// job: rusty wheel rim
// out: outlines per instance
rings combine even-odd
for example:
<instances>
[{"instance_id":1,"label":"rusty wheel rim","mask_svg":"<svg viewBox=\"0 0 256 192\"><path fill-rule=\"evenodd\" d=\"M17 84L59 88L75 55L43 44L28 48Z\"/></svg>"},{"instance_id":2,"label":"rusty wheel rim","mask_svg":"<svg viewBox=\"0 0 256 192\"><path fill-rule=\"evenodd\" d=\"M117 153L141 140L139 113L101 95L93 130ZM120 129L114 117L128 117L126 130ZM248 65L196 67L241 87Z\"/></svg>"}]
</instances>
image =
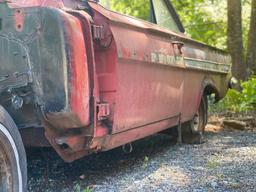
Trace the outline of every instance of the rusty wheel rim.
<instances>
[{"instance_id":1,"label":"rusty wheel rim","mask_svg":"<svg viewBox=\"0 0 256 192\"><path fill-rule=\"evenodd\" d=\"M0 183L1 191L5 191L12 192L12 173L10 160L5 149L3 144L0 141Z\"/></svg>"}]
</instances>

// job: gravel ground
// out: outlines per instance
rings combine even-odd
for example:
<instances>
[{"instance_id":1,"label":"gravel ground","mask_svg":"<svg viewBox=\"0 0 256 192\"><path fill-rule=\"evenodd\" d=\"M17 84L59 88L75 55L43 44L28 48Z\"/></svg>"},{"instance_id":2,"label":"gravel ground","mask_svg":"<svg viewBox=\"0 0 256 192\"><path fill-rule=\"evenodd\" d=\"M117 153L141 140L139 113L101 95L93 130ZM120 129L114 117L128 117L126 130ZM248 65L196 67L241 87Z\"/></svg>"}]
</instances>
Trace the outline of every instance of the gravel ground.
<instances>
[{"instance_id":1,"label":"gravel ground","mask_svg":"<svg viewBox=\"0 0 256 192\"><path fill-rule=\"evenodd\" d=\"M231 131L208 128L206 135L207 143L200 145L176 145L169 136L157 135L134 143L134 151L130 154L124 154L120 148L111 151L93 155L77 161L71 164L64 163L53 151L47 150L29 150L28 164L29 184L29 191L57 192L61 191L66 192L84 192L95 191L100 192L131 191L148 192L155 191L159 192L176 191L192 191L196 192L213 191L256 191L256 134L250 131Z\"/></svg>"}]
</instances>

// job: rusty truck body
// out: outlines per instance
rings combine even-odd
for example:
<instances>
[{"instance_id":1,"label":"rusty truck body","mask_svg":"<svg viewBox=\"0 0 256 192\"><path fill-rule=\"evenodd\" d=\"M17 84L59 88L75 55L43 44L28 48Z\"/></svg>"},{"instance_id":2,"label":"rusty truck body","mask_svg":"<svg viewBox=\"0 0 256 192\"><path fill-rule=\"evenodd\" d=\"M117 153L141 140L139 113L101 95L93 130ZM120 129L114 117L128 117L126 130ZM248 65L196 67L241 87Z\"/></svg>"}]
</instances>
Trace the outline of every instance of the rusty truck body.
<instances>
[{"instance_id":1,"label":"rusty truck body","mask_svg":"<svg viewBox=\"0 0 256 192\"><path fill-rule=\"evenodd\" d=\"M52 146L65 161L70 162L89 154L112 149L156 133L164 131L178 125L178 136L182 139L182 124L187 124L190 130L189 136L202 135L207 119L207 95L215 94L216 101L222 99L230 86L231 72L231 60L229 55L223 51L193 40L185 35L183 27L171 3L167 0L149 0L150 8L150 21L144 21L136 18L111 11L105 8L95 1L63 0L0 0L0 103L2 107L1 112L5 115L1 115L2 147L3 154L8 154L4 138L9 138L9 145L15 143L13 159L17 166L22 171L17 170L12 174L12 185L2 185L11 191L25 191L26 186L25 161L23 146L44 147ZM3 175L3 181L8 181ZM13 167L7 163L6 166Z\"/></svg>"}]
</instances>

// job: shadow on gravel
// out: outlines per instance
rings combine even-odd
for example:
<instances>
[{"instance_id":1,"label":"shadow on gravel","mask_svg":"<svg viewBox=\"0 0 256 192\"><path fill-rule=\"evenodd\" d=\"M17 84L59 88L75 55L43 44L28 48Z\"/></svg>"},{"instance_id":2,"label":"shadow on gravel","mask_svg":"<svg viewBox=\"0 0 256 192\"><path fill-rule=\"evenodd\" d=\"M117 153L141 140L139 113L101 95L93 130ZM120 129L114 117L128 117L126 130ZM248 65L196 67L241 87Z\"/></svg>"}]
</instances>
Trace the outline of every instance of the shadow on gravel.
<instances>
[{"instance_id":1,"label":"shadow on gravel","mask_svg":"<svg viewBox=\"0 0 256 192\"><path fill-rule=\"evenodd\" d=\"M124 153L121 148L118 148L110 151L92 155L76 161L72 163L66 163L51 149L31 148L27 149L28 159L28 181L29 191L37 192L38 191L62 191L64 190L71 191L77 183L83 187L91 186L101 184L106 178L113 177L119 173L128 171L139 164L139 165L143 165L148 157L152 158L169 149L170 146L174 146L175 144L171 137L163 135L156 135L133 143L133 152L129 154Z\"/></svg>"}]
</instances>

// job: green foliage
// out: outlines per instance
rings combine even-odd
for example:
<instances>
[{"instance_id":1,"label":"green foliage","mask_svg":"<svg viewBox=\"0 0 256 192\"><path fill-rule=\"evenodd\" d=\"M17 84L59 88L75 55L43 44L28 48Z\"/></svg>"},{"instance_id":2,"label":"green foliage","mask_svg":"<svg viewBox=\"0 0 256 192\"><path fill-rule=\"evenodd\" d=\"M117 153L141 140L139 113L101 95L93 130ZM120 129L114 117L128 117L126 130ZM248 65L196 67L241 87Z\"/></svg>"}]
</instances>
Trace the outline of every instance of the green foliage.
<instances>
[{"instance_id":1,"label":"green foliage","mask_svg":"<svg viewBox=\"0 0 256 192\"><path fill-rule=\"evenodd\" d=\"M92 189L89 187L88 187L84 189L83 192L92 192Z\"/></svg>"},{"instance_id":2,"label":"green foliage","mask_svg":"<svg viewBox=\"0 0 256 192\"><path fill-rule=\"evenodd\" d=\"M150 5L148 0L107 0L101 0L100 2L107 7L108 7L112 10L123 14L129 15L134 17L139 18L143 20L149 20L150 16L150 11L149 13L150 7Z\"/></svg>"},{"instance_id":3,"label":"green foliage","mask_svg":"<svg viewBox=\"0 0 256 192\"><path fill-rule=\"evenodd\" d=\"M220 0L172 0L172 2L180 16L180 17L188 35L190 35L192 38L210 45L224 49L228 48L226 45L227 39L226 34L227 28L226 5L226 1Z\"/></svg>"},{"instance_id":4,"label":"green foliage","mask_svg":"<svg viewBox=\"0 0 256 192\"><path fill-rule=\"evenodd\" d=\"M93 190L89 187L84 188L86 189L82 189L81 185L78 183L76 183L73 189L74 191L75 192L92 192Z\"/></svg>"},{"instance_id":5,"label":"green foliage","mask_svg":"<svg viewBox=\"0 0 256 192\"><path fill-rule=\"evenodd\" d=\"M148 165L149 161L149 157L147 156L144 157L143 167L146 168Z\"/></svg>"},{"instance_id":6,"label":"green foliage","mask_svg":"<svg viewBox=\"0 0 256 192\"><path fill-rule=\"evenodd\" d=\"M256 76L253 76L247 81L241 83L242 90L243 91L239 92L235 90L229 90L228 94L227 95L223 100L219 102L215 108L215 109L222 110L226 109L234 112L242 112L247 111L256 110Z\"/></svg>"},{"instance_id":7,"label":"green foliage","mask_svg":"<svg viewBox=\"0 0 256 192\"><path fill-rule=\"evenodd\" d=\"M174 6L186 30L187 35L191 36L192 38L205 43L222 49L227 49L227 2L223 0L170 0ZM150 12L149 14L150 7L149 0L100 0L100 3L114 11L139 18L148 21L150 17ZM244 41L247 45L247 37L249 25L250 17L250 10L251 0L243 0L243 21Z\"/></svg>"}]
</instances>

